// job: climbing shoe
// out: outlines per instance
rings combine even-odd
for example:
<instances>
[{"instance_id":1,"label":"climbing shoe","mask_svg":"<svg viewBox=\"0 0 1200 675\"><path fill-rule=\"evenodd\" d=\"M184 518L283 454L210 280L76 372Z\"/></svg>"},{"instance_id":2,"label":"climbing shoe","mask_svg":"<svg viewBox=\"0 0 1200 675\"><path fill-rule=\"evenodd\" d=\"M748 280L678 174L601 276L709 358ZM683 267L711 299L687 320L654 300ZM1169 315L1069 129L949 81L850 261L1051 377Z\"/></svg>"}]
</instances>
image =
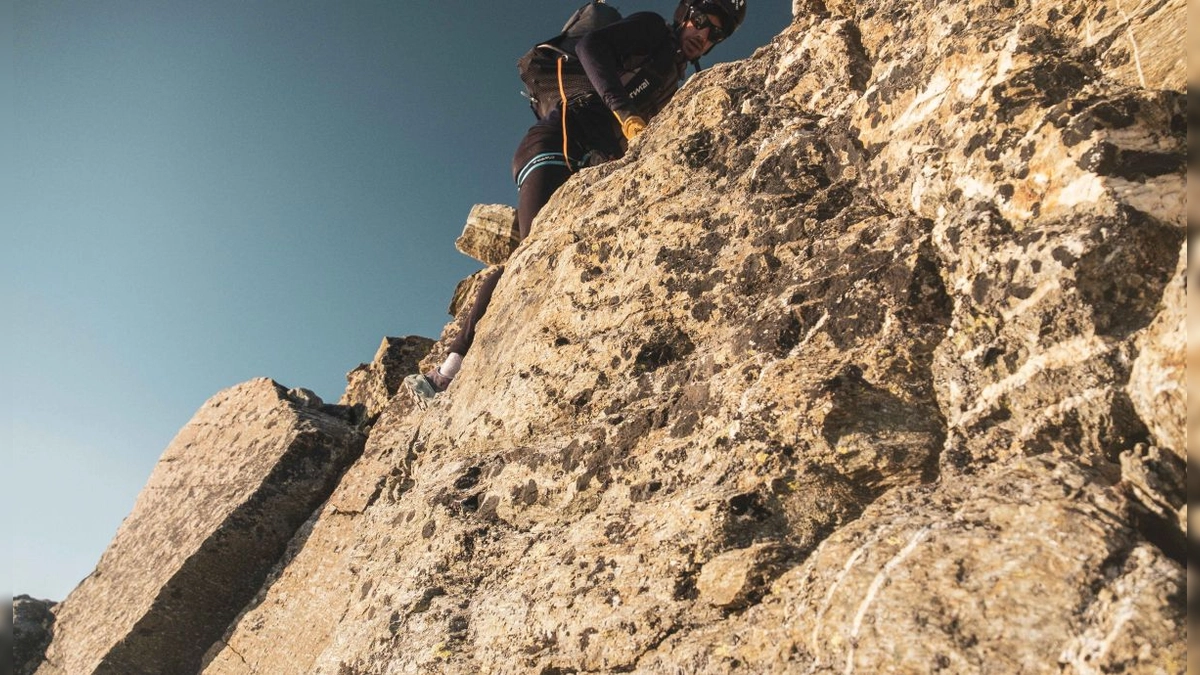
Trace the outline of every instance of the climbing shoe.
<instances>
[{"instance_id":1,"label":"climbing shoe","mask_svg":"<svg viewBox=\"0 0 1200 675\"><path fill-rule=\"evenodd\" d=\"M442 374L435 368L425 374L414 374L405 378L404 383L409 390L420 403L427 403L433 400L436 395L446 390L452 380Z\"/></svg>"}]
</instances>

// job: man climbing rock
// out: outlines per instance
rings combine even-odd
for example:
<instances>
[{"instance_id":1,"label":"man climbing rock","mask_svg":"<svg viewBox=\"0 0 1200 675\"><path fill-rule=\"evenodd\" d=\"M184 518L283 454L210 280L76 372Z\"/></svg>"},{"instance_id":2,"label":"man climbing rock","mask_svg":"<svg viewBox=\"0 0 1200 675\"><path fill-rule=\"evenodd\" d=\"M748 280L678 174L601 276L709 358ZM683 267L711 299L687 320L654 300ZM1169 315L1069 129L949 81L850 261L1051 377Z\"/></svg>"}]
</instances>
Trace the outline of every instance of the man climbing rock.
<instances>
[{"instance_id":1,"label":"man climbing rock","mask_svg":"<svg viewBox=\"0 0 1200 675\"><path fill-rule=\"evenodd\" d=\"M745 0L681 0L670 23L654 12L640 12L588 33L579 41L575 52L591 86L589 91L566 98L529 129L515 152L512 168L518 191L517 220L520 240L525 239L538 212L574 171L622 157L629 141L643 131L651 118L665 107L685 78L687 65L696 61L736 30L746 16ZM445 362L427 373L407 376L404 383L419 400L429 401L446 389L457 374L474 339L477 322L484 315L504 268L500 267L483 279L461 331L449 347Z\"/></svg>"}]
</instances>

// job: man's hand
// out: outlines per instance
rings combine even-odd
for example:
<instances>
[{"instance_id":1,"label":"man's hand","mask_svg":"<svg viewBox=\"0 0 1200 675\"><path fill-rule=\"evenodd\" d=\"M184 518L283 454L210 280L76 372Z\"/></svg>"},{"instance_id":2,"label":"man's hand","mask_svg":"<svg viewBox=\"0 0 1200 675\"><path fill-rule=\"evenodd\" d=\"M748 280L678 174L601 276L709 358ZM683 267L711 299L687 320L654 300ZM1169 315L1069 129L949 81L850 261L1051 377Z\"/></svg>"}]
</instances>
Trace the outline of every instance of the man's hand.
<instances>
[{"instance_id":1,"label":"man's hand","mask_svg":"<svg viewBox=\"0 0 1200 675\"><path fill-rule=\"evenodd\" d=\"M644 131L648 123L638 115L631 115L623 117L618 113L614 113L620 123L622 132L627 140L631 140Z\"/></svg>"}]
</instances>

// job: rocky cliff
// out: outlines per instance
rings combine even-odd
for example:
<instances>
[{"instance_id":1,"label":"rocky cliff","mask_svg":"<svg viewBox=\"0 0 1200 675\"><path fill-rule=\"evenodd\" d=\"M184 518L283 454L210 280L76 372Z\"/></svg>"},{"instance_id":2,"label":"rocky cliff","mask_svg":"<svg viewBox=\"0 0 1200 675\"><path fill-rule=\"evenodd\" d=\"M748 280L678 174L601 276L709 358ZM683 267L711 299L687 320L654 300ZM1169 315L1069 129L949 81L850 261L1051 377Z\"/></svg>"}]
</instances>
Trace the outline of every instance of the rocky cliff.
<instances>
[{"instance_id":1,"label":"rocky cliff","mask_svg":"<svg viewBox=\"0 0 1200 675\"><path fill-rule=\"evenodd\" d=\"M430 345L418 339L385 341L375 362L352 373L344 408L302 406L265 381L220 394L224 410L277 409L272 435L317 425L325 435L297 455L328 457L325 487L284 481L271 493L316 495L287 519L291 539L235 551L221 546L276 521L233 489L212 447L258 465L253 476L291 475L286 441L252 441L264 424L247 413L222 413L204 452L171 446L141 500L166 487L192 500L143 519L142 500L93 575L55 609L56 631L40 673L278 674L697 672L1179 673L1186 664L1185 199L1184 4L1007 0L948 3L796 2L794 24L747 61L712 68L694 78L621 161L579 173L556 195L512 258L462 374L432 406L417 409L394 383ZM189 575L187 569L225 569L233 558L245 574Z\"/></svg>"}]
</instances>

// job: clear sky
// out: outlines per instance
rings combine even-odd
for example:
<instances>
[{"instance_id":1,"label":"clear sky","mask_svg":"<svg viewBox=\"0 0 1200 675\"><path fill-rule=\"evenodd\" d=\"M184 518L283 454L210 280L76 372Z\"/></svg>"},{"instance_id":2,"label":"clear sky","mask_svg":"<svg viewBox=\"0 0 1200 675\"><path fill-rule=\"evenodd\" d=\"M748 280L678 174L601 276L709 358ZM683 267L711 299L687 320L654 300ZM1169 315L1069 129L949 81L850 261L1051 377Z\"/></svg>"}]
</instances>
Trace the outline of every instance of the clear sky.
<instances>
[{"instance_id":1,"label":"clear sky","mask_svg":"<svg viewBox=\"0 0 1200 675\"><path fill-rule=\"evenodd\" d=\"M439 335L455 283L481 266L452 247L472 203L516 203L510 172L512 151L533 118L522 96L514 62L533 42L552 36L582 0L526 0L507 2L359 0L0 0L0 134L0 227L3 231L3 422L9 437L8 483L11 552L0 565L13 593L61 600L95 565L167 444L204 401L221 389L261 375L337 402L346 372L371 358L384 335ZM709 63L746 57L791 22L791 2L752 0L746 25L705 60ZM612 2L625 13L647 9L669 16L675 3L659 0Z\"/></svg>"}]
</instances>

